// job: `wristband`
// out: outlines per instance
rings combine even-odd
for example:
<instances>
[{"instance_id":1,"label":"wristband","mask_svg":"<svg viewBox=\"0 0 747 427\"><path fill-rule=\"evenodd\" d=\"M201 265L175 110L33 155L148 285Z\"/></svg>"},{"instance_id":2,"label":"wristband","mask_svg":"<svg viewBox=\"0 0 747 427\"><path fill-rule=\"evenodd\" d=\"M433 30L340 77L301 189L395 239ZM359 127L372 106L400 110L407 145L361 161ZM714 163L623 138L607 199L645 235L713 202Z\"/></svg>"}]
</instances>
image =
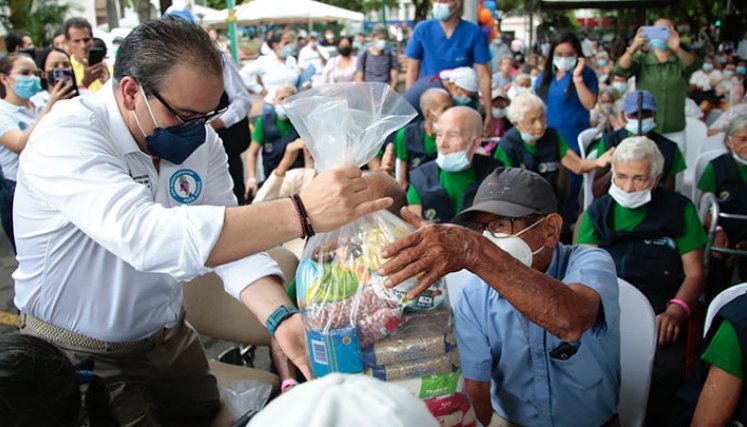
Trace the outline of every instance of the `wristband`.
<instances>
[{"instance_id":1,"label":"wristband","mask_svg":"<svg viewBox=\"0 0 747 427\"><path fill-rule=\"evenodd\" d=\"M256 184L257 182L256 178L255 177L251 177L247 179L246 182L252 184Z\"/></svg>"},{"instance_id":2,"label":"wristband","mask_svg":"<svg viewBox=\"0 0 747 427\"><path fill-rule=\"evenodd\" d=\"M287 388L298 385L299 384L297 380L290 378L292 379L287 379L281 382L281 394L283 391L284 393Z\"/></svg>"},{"instance_id":3,"label":"wristband","mask_svg":"<svg viewBox=\"0 0 747 427\"><path fill-rule=\"evenodd\" d=\"M298 216L301 227L302 235L301 234L301 239L305 240L308 236L307 235L307 231L306 229L304 216L296 200L291 196L289 196L289 197L293 204L295 209Z\"/></svg>"},{"instance_id":4,"label":"wristband","mask_svg":"<svg viewBox=\"0 0 747 427\"><path fill-rule=\"evenodd\" d=\"M308 237L312 237L316 234L312 226L310 219L303 203L301 199L299 194L295 194L289 197L293 200L298 212L299 212L302 220L302 225L305 230L305 235Z\"/></svg>"},{"instance_id":5,"label":"wristband","mask_svg":"<svg viewBox=\"0 0 747 427\"><path fill-rule=\"evenodd\" d=\"M275 332L282 322L294 314L299 313L298 309L292 306L281 305L281 306L274 310L268 317L265 323L266 328L268 331L271 337L275 337Z\"/></svg>"},{"instance_id":6,"label":"wristband","mask_svg":"<svg viewBox=\"0 0 747 427\"><path fill-rule=\"evenodd\" d=\"M690 315L691 317L692 311L690 307L686 302L680 299L672 298L674 299L669 300L670 305L671 304L675 304L682 308L686 313L689 319Z\"/></svg>"}]
</instances>

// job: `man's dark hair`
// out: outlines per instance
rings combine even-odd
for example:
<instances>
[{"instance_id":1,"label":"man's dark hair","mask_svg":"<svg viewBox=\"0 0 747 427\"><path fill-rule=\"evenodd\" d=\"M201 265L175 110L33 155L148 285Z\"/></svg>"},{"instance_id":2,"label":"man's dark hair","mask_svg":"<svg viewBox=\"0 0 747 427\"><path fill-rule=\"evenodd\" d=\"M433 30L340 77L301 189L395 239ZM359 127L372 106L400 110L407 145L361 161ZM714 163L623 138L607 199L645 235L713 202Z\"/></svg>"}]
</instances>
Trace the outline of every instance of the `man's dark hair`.
<instances>
[{"instance_id":1,"label":"man's dark hair","mask_svg":"<svg viewBox=\"0 0 747 427\"><path fill-rule=\"evenodd\" d=\"M185 64L195 68L210 76L222 76L223 68L223 57L205 31L197 25L177 17L166 16L142 23L128 35L118 49L114 70L114 84L118 85L123 77L130 76L136 79L146 91L151 92L159 89L162 82L176 65Z\"/></svg>"},{"instance_id":2,"label":"man's dark hair","mask_svg":"<svg viewBox=\"0 0 747 427\"><path fill-rule=\"evenodd\" d=\"M25 31L12 31L5 36L5 42L8 53L13 53L22 48L23 44L23 38L27 36L30 37L29 33Z\"/></svg>"},{"instance_id":3,"label":"man's dark hair","mask_svg":"<svg viewBox=\"0 0 747 427\"><path fill-rule=\"evenodd\" d=\"M91 24L86 19L78 17L73 17L65 21L64 26L64 31L65 37L68 41L70 38L69 28L75 28L80 29L84 28L88 30L89 36L93 37L93 33Z\"/></svg>"}]
</instances>

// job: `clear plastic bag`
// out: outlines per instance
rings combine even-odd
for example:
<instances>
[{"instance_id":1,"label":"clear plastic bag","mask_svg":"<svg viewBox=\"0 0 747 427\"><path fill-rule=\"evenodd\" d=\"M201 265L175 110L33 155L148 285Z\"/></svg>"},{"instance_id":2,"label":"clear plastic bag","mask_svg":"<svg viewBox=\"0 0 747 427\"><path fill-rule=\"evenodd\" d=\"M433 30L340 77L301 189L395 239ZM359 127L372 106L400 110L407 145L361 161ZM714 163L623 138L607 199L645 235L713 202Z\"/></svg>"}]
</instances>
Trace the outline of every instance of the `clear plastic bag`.
<instances>
[{"instance_id":1,"label":"clear plastic bag","mask_svg":"<svg viewBox=\"0 0 747 427\"><path fill-rule=\"evenodd\" d=\"M226 402L230 410L233 419L237 419L250 410L260 411L268 401L272 391L272 386L251 380L236 380L228 386L218 385L220 393L224 402Z\"/></svg>"}]
</instances>

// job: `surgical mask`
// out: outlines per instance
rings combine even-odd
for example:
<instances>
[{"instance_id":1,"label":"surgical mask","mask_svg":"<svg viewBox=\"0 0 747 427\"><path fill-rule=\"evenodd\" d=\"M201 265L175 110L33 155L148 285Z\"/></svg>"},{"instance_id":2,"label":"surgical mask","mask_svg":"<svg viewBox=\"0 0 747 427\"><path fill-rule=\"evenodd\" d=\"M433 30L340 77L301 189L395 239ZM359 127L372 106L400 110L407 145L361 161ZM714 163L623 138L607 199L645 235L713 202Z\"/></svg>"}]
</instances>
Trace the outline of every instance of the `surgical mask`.
<instances>
[{"instance_id":1,"label":"surgical mask","mask_svg":"<svg viewBox=\"0 0 747 427\"><path fill-rule=\"evenodd\" d=\"M433 18L442 21L448 20L451 16L451 12L450 8L451 4L447 3L434 3L433 6Z\"/></svg>"},{"instance_id":2,"label":"surgical mask","mask_svg":"<svg viewBox=\"0 0 747 427\"><path fill-rule=\"evenodd\" d=\"M460 106L468 105L472 98L466 95L457 95L452 97L455 105Z\"/></svg>"},{"instance_id":3,"label":"surgical mask","mask_svg":"<svg viewBox=\"0 0 747 427\"><path fill-rule=\"evenodd\" d=\"M717 62L722 63L726 62L726 57L724 56L716 56L715 59Z\"/></svg>"},{"instance_id":4,"label":"surgical mask","mask_svg":"<svg viewBox=\"0 0 747 427\"><path fill-rule=\"evenodd\" d=\"M601 60L597 60L597 66L600 67L605 67L607 64L607 60L603 59L599 59Z\"/></svg>"},{"instance_id":5,"label":"surgical mask","mask_svg":"<svg viewBox=\"0 0 747 427\"><path fill-rule=\"evenodd\" d=\"M325 34L325 38L327 41L331 41L334 40L334 34L328 33L329 34Z\"/></svg>"},{"instance_id":6,"label":"surgical mask","mask_svg":"<svg viewBox=\"0 0 747 427\"><path fill-rule=\"evenodd\" d=\"M279 55L282 58L287 58L291 55L292 51L291 46L289 45L285 45L287 46L284 46Z\"/></svg>"},{"instance_id":7,"label":"surgical mask","mask_svg":"<svg viewBox=\"0 0 747 427\"><path fill-rule=\"evenodd\" d=\"M523 131L522 127L517 125L516 128L519 130L521 137L525 142L532 143L537 142L538 138L530 134L524 130Z\"/></svg>"},{"instance_id":8,"label":"surgical mask","mask_svg":"<svg viewBox=\"0 0 747 427\"><path fill-rule=\"evenodd\" d=\"M41 81L39 77L35 76L15 76L16 83L14 89L17 96L23 99L29 99L35 95L43 90L41 85Z\"/></svg>"},{"instance_id":9,"label":"surgical mask","mask_svg":"<svg viewBox=\"0 0 747 427\"><path fill-rule=\"evenodd\" d=\"M529 88L522 86L516 86L515 89L515 94L518 95L526 93L528 93L529 89Z\"/></svg>"},{"instance_id":10,"label":"surgical mask","mask_svg":"<svg viewBox=\"0 0 747 427\"><path fill-rule=\"evenodd\" d=\"M437 156L436 162L440 169L449 172L459 172L464 170L469 166L471 162L468 156L468 152L471 146L471 143L465 150L454 153L444 154L439 152Z\"/></svg>"},{"instance_id":11,"label":"surgical mask","mask_svg":"<svg viewBox=\"0 0 747 427\"><path fill-rule=\"evenodd\" d=\"M276 115L279 119L283 121L287 121L288 119L287 113L282 105L277 105L274 107Z\"/></svg>"},{"instance_id":12,"label":"surgical mask","mask_svg":"<svg viewBox=\"0 0 747 427\"><path fill-rule=\"evenodd\" d=\"M649 43L652 48L657 50L664 51L669 50L669 45L668 47L667 41L660 39L651 39Z\"/></svg>"},{"instance_id":13,"label":"surgical mask","mask_svg":"<svg viewBox=\"0 0 747 427\"><path fill-rule=\"evenodd\" d=\"M571 70L576 64L577 60L577 56L565 57L557 57L557 56L553 58L553 64L559 71L563 72L567 72Z\"/></svg>"},{"instance_id":14,"label":"surgical mask","mask_svg":"<svg viewBox=\"0 0 747 427\"><path fill-rule=\"evenodd\" d=\"M375 45L377 49L378 50L383 51L386 47L387 43L386 40L380 39L378 40L376 40Z\"/></svg>"},{"instance_id":15,"label":"surgical mask","mask_svg":"<svg viewBox=\"0 0 747 427\"><path fill-rule=\"evenodd\" d=\"M358 50L360 50L363 46L360 42L356 41L354 41L352 45L353 49Z\"/></svg>"},{"instance_id":16,"label":"surgical mask","mask_svg":"<svg viewBox=\"0 0 747 427\"><path fill-rule=\"evenodd\" d=\"M196 150L205 143L206 137L206 124L201 122L193 123L185 123L165 128L160 127L156 120L142 86L139 87L144 97L146 105L152 120L156 127L151 135L146 135L134 110L132 112L134 118L138 127L145 138L147 147L152 156L169 161L174 164L181 164Z\"/></svg>"},{"instance_id":17,"label":"surgical mask","mask_svg":"<svg viewBox=\"0 0 747 427\"><path fill-rule=\"evenodd\" d=\"M734 71L730 69L726 69L725 71L724 69L724 76L727 77L732 77L734 75Z\"/></svg>"},{"instance_id":18,"label":"surgical mask","mask_svg":"<svg viewBox=\"0 0 747 427\"><path fill-rule=\"evenodd\" d=\"M654 118L650 117L651 118L643 118L641 125L641 130L642 134L646 134L655 129L656 125ZM627 122L625 128L630 132L634 134L638 134L638 120L636 119L627 118Z\"/></svg>"},{"instance_id":19,"label":"surgical mask","mask_svg":"<svg viewBox=\"0 0 747 427\"><path fill-rule=\"evenodd\" d=\"M506 115L506 109L504 108L492 107L492 114L493 118L504 118Z\"/></svg>"},{"instance_id":20,"label":"surgical mask","mask_svg":"<svg viewBox=\"0 0 747 427\"><path fill-rule=\"evenodd\" d=\"M711 71L714 69L714 65L710 63L704 63L702 67L703 70L706 71Z\"/></svg>"},{"instance_id":21,"label":"surgical mask","mask_svg":"<svg viewBox=\"0 0 747 427\"><path fill-rule=\"evenodd\" d=\"M609 195L622 207L630 209L635 209L644 205L651 201L651 188L641 191L628 193L617 187L613 180L608 191Z\"/></svg>"},{"instance_id":22,"label":"surgical mask","mask_svg":"<svg viewBox=\"0 0 747 427\"><path fill-rule=\"evenodd\" d=\"M503 44L503 40L501 38L497 38L493 40L493 42L495 45L499 45Z\"/></svg>"},{"instance_id":23,"label":"surgical mask","mask_svg":"<svg viewBox=\"0 0 747 427\"><path fill-rule=\"evenodd\" d=\"M626 82L613 82L612 84L613 88L614 88L622 94L626 91L628 86Z\"/></svg>"},{"instance_id":24,"label":"surgical mask","mask_svg":"<svg viewBox=\"0 0 747 427\"><path fill-rule=\"evenodd\" d=\"M733 158L739 163L744 166L747 166L747 160L744 159L736 153L733 153Z\"/></svg>"},{"instance_id":25,"label":"surgical mask","mask_svg":"<svg viewBox=\"0 0 747 427\"><path fill-rule=\"evenodd\" d=\"M514 235L503 233L492 233L487 230L483 232L483 236L485 237L502 250L510 255L526 266L531 268L533 256L545 249L544 245L533 252L525 241L518 236L533 228L544 220L544 217L525 229Z\"/></svg>"},{"instance_id":26,"label":"surgical mask","mask_svg":"<svg viewBox=\"0 0 747 427\"><path fill-rule=\"evenodd\" d=\"M737 66L735 70L736 72L737 73L743 75L747 74L747 67L741 66Z\"/></svg>"}]
</instances>

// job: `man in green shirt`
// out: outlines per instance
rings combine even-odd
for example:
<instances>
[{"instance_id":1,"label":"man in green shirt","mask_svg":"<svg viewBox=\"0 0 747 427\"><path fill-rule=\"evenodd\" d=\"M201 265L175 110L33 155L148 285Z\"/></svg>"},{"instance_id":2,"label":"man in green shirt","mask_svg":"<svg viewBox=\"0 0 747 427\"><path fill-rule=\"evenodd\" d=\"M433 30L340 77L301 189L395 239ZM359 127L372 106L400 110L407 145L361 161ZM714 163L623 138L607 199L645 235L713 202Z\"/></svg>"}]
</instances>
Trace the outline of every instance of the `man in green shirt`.
<instances>
[{"instance_id":1,"label":"man in green shirt","mask_svg":"<svg viewBox=\"0 0 747 427\"><path fill-rule=\"evenodd\" d=\"M296 93L295 87L291 85L282 85L277 88L272 108L266 109L256 121L252 135L252 140L246 158L245 175L246 173L245 199L250 200L255 196L258 188L256 176L258 154L262 149L262 164L265 176L269 176L282 159L285 152L286 146L300 137L292 125L280 104L288 97ZM299 156L289 169L304 167L304 162L303 156Z\"/></svg>"},{"instance_id":2,"label":"man in green shirt","mask_svg":"<svg viewBox=\"0 0 747 427\"><path fill-rule=\"evenodd\" d=\"M627 77L636 76L636 88L650 91L654 96L659 107L656 131L681 145L685 142L684 132L685 124L685 101L689 86L689 79L691 74L702 66L702 59L697 57L683 49L680 43L680 36L669 19L658 19L654 25L668 27L668 39L648 39L640 27L631 45L619 59L613 71L616 74ZM650 53L635 53L647 43L650 45Z\"/></svg>"},{"instance_id":3,"label":"man in green shirt","mask_svg":"<svg viewBox=\"0 0 747 427\"><path fill-rule=\"evenodd\" d=\"M394 145L394 153L398 166L399 173L398 180L403 188L407 187L410 172L422 164L437 158L436 136L437 123L441 114L453 105L452 98L446 90L438 88L432 88L425 91L420 99L420 106L425 120L419 120L401 129L395 134Z\"/></svg>"},{"instance_id":4,"label":"man in green shirt","mask_svg":"<svg viewBox=\"0 0 747 427\"><path fill-rule=\"evenodd\" d=\"M658 337L646 421L646 425L665 425L674 404L675 393L684 379L687 344L687 327L697 327L688 321L703 291L704 285L703 249L708 239L691 201L680 194L657 186L663 174L664 158L654 142L645 137L631 137L620 143L612 157L613 182L607 195L594 201L582 218L576 243L603 248L611 254L616 264L618 276L635 286L647 297L655 312Z\"/></svg>"},{"instance_id":5,"label":"man in green shirt","mask_svg":"<svg viewBox=\"0 0 747 427\"><path fill-rule=\"evenodd\" d=\"M446 110L438 120L438 129L436 135L437 157L435 161L428 162L412 171L407 197L410 210L428 220L438 223L450 222L457 213L470 206L480 182L500 165L492 158L475 153L480 143L482 120L478 112L469 107L457 106Z\"/></svg>"}]
</instances>

